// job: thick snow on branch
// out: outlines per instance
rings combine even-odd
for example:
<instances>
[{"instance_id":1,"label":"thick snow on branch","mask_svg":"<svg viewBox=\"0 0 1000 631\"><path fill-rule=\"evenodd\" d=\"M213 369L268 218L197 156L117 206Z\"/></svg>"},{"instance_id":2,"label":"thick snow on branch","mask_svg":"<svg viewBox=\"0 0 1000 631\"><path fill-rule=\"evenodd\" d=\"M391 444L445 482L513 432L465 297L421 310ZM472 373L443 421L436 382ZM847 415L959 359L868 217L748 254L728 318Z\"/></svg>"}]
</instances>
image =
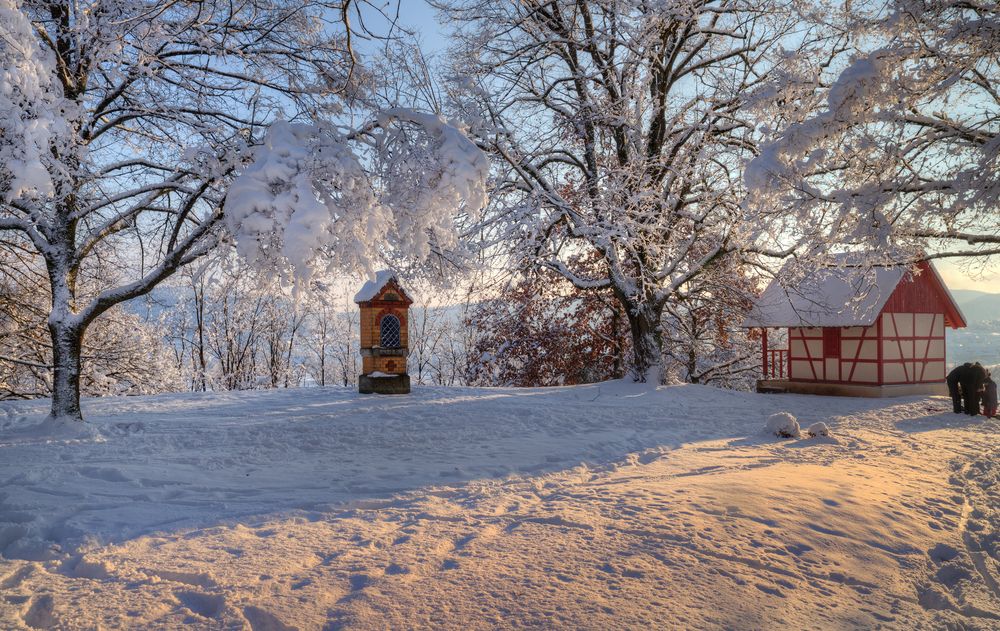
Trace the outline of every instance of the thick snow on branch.
<instances>
[{"instance_id":1,"label":"thick snow on branch","mask_svg":"<svg viewBox=\"0 0 1000 631\"><path fill-rule=\"evenodd\" d=\"M908 260L936 251L942 255L996 256L991 244L1000 240L996 212L1000 191L1000 95L996 88L1000 77L1000 11L994 2L974 6L940 0L917 3L895 0L870 16L862 11L852 18L850 30L872 34L858 39L850 61L824 90L825 79L813 81L805 74L776 87L803 95L794 85L815 86L815 91L785 102L812 104L814 96L826 96L812 114L777 131L745 171L745 181L756 203L774 203L811 217L812 224L825 227L816 235L828 244L841 243L877 251L896 250Z\"/></svg>"},{"instance_id":2,"label":"thick snow on branch","mask_svg":"<svg viewBox=\"0 0 1000 631\"><path fill-rule=\"evenodd\" d=\"M395 255L420 260L430 257L432 244L446 248L456 245L459 237L454 218L460 213L477 213L486 204L486 180L490 165L480 150L459 130L438 117L396 107L381 113L370 130L351 136L327 126L302 125L279 121L271 126L262 144L255 149L252 164L233 182L225 202L225 221L237 244L238 251L252 263L289 271L299 287L317 272L339 267L371 273L381 253L392 251Z\"/></svg>"},{"instance_id":3,"label":"thick snow on branch","mask_svg":"<svg viewBox=\"0 0 1000 631\"><path fill-rule=\"evenodd\" d=\"M841 132L847 127L873 114L872 103L884 98L889 89L884 75L890 55L886 50L879 50L856 60L842 72L829 89L827 97L827 108L807 120L789 125L778 138L763 145L758 156L747 165L743 179L750 190L759 193L779 186L828 155L821 147L824 140Z\"/></svg>"},{"instance_id":4,"label":"thick snow on branch","mask_svg":"<svg viewBox=\"0 0 1000 631\"><path fill-rule=\"evenodd\" d=\"M39 46L33 33L31 23L13 0L0 0L0 141L0 199L9 202L23 196L44 196L53 193L53 183L43 162L48 151L50 136L62 120L57 111L60 99L51 82L53 61Z\"/></svg>"}]
</instances>

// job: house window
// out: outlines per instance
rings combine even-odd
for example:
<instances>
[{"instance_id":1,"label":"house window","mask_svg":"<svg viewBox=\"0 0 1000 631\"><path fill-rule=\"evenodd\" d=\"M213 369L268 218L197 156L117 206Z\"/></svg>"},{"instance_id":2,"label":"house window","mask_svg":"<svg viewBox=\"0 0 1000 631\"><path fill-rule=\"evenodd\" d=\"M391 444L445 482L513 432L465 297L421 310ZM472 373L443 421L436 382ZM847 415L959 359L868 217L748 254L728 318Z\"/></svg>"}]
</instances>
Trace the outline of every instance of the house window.
<instances>
[{"instance_id":1,"label":"house window","mask_svg":"<svg viewBox=\"0 0 1000 631\"><path fill-rule=\"evenodd\" d=\"M380 346L384 348L396 348L401 346L401 339L400 335L401 327L399 317L390 314L383 317L380 324Z\"/></svg>"},{"instance_id":2,"label":"house window","mask_svg":"<svg viewBox=\"0 0 1000 631\"><path fill-rule=\"evenodd\" d=\"M841 329L837 328L823 328L823 354L824 358L840 358L841 354Z\"/></svg>"}]
</instances>

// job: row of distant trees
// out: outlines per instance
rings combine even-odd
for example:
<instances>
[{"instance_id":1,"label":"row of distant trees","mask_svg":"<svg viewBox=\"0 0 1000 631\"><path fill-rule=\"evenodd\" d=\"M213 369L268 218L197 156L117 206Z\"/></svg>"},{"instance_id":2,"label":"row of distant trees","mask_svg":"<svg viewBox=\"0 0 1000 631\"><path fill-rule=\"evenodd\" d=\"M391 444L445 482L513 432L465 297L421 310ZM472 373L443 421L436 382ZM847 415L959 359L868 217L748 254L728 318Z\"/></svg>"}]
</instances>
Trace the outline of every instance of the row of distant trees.
<instances>
[{"instance_id":1,"label":"row of distant trees","mask_svg":"<svg viewBox=\"0 0 1000 631\"><path fill-rule=\"evenodd\" d=\"M174 282L145 297L111 309L89 328L82 349L81 392L86 395L145 394L163 392L236 390L355 384L360 370L358 309L344 293L321 286L297 299L272 278L266 278L231 257L221 264L217 261L185 270ZM53 372L51 343L46 326L48 296L42 276L22 274L16 267L0 267L0 400L51 396ZM415 379L421 383L465 384L466 347L460 312L423 303L414 304L410 317L411 363Z\"/></svg>"},{"instance_id":2,"label":"row of distant trees","mask_svg":"<svg viewBox=\"0 0 1000 631\"><path fill-rule=\"evenodd\" d=\"M310 291L294 298L287 288L229 256L189 267L171 284L148 296L114 308L94 323L84 340L81 391L87 395L130 394L355 385L360 368L358 310L342 287L316 282ZM409 371L415 383L437 385L532 386L570 385L627 377L632 357L627 319L611 292L580 291L560 284L555 273L544 271L499 278L469 277L446 293L418 281L410 288L415 300L409 315ZM669 352L663 359L671 379L747 388L757 366L755 349L739 325L753 284L747 274L741 289L729 274L721 284L705 283L682 303L668 305L662 324ZM0 266L0 400L50 396L52 386L51 343L46 330L46 287L40 269L24 275L32 266Z\"/></svg>"}]
</instances>

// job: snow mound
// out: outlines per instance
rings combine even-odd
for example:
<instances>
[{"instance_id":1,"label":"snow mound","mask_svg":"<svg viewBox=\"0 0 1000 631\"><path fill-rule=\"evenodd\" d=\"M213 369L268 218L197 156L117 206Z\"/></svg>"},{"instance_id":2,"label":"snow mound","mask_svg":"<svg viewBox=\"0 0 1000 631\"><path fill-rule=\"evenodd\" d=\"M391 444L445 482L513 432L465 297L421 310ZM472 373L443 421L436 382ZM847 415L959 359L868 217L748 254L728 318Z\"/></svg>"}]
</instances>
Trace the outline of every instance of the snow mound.
<instances>
[{"instance_id":1,"label":"snow mound","mask_svg":"<svg viewBox=\"0 0 1000 631\"><path fill-rule=\"evenodd\" d=\"M822 422L816 422L809 426L805 433L811 437L829 437L831 434L828 426Z\"/></svg>"},{"instance_id":2,"label":"snow mound","mask_svg":"<svg viewBox=\"0 0 1000 631\"><path fill-rule=\"evenodd\" d=\"M3 445L89 442L103 442L104 438L98 427L91 423L48 418L39 423L15 428L5 434L2 441Z\"/></svg>"},{"instance_id":3,"label":"snow mound","mask_svg":"<svg viewBox=\"0 0 1000 631\"><path fill-rule=\"evenodd\" d=\"M767 419L765 430L768 433L784 438L797 438L801 437L800 427L795 417L789 413L785 412L780 412L770 415Z\"/></svg>"},{"instance_id":4,"label":"snow mound","mask_svg":"<svg viewBox=\"0 0 1000 631\"><path fill-rule=\"evenodd\" d=\"M906 267L856 267L858 261L863 259L855 253L835 255L828 266L805 271L801 279L788 281L803 273L797 268L798 262L786 263L754 304L742 326L819 326L824 327L869 326L873 324L894 290L904 278L907 271Z\"/></svg>"}]
</instances>

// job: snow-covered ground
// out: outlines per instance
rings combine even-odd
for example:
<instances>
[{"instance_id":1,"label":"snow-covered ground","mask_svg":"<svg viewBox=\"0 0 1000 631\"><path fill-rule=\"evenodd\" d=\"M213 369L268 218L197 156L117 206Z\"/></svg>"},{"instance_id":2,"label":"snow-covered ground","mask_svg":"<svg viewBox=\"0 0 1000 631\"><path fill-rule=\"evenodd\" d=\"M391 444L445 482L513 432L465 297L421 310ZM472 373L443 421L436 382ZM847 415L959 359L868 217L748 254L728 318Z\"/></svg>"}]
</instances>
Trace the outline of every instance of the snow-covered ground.
<instances>
[{"instance_id":1,"label":"snow-covered ground","mask_svg":"<svg viewBox=\"0 0 1000 631\"><path fill-rule=\"evenodd\" d=\"M47 410L45 401L0 404L0 628L159 629L522 628L805 628L1000 629L1000 423L950 414L950 402L926 398L871 400L734 393L697 386L652 388L613 383L554 389L416 389L410 397L377 397L330 389L96 399L84 403L92 431L80 438L47 439L35 429ZM833 437L783 440L761 434L768 414L789 411L804 429L816 421L829 424Z\"/></svg>"}]
</instances>

